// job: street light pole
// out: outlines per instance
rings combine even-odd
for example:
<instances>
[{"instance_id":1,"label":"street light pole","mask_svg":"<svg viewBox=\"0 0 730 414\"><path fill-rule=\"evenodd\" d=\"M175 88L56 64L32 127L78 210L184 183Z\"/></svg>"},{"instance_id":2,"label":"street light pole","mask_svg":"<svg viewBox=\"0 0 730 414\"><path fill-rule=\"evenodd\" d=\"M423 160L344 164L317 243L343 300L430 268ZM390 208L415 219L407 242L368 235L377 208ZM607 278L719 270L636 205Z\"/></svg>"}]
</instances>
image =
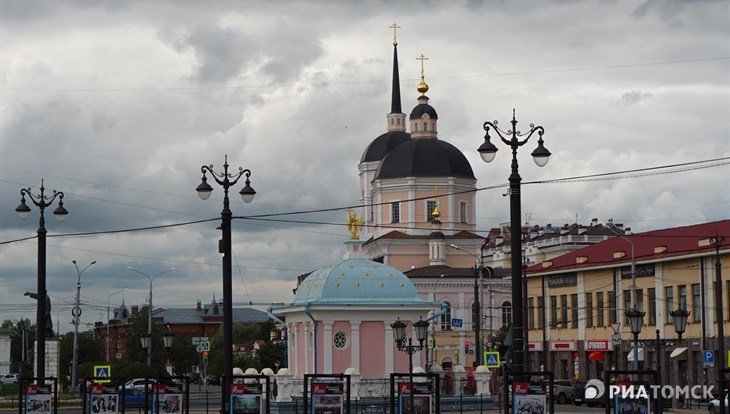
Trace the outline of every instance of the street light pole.
<instances>
[{"instance_id":1,"label":"street light pole","mask_svg":"<svg viewBox=\"0 0 730 414\"><path fill-rule=\"evenodd\" d=\"M109 324L110 320L110 298L114 295L128 290L128 288L125 288L114 292L108 295L107 307L107 315L106 338L106 361L109 362L110 360L110 338L109 340L110 332L110 328Z\"/></svg>"},{"instance_id":2,"label":"street light pole","mask_svg":"<svg viewBox=\"0 0 730 414\"><path fill-rule=\"evenodd\" d=\"M245 174L245 186L239 193L245 203L251 203L256 193L250 185L251 170L240 168L237 174L228 173L227 154L224 159L223 173L215 173L212 165L208 166L204 165L200 168L203 174L201 184L195 189L201 199L207 200L214 189L207 182L206 174L210 173L213 178L224 190L223 209L221 213L221 226L222 238L219 244L219 253L223 254L222 263L223 279L222 283L224 307L223 311L224 357L224 378L230 379L233 374L232 306L232 250L231 229L232 215L228 193L230 188L236 184L241 177ZM223 382L222 386L227 385Z\"/></svg>"},{"instance_id":3,"label":"street light pole","mask_svg":"<svg viewBox=\"0 0 730 414\"><path fill-rule=\"evenodd\" d=\"M412 322L418 342L416 346L412 342L412 337L408 335L407 345L405 344L406 328L406 323L402 322L398 318L396 322L392 323L391 327L394 331L394 339L397 349L408 354L409 356L409 383L410 413L414 413L414 402L413 365L412 356L417 352L423 349L425 340L427 336L428 327L429 323L420 319L416 322Z\"/></svg>"},{"instance_id":4,"label":"street light pole","mask_svg":"<svg viewBox=\"0 0 730 414\"><path fill-rule=\"evenodd\" d=\"M81 270L79 270L76 260L72 261L77 271L77 284L75 305L72 311L74 329L74 333L72 355L72 372L70 389L78 389L77 378L78 348L78 327L80 323L80 317L81 313L80 304L80 292L81 286L80 282L82 273L97 262L95 260L89 263L86 267Z\"/></svg>"},{"instance_id":5,"label":"street light pole","mask_svg":"<svg viewBox=\"0 0 730 414\"><path fill-rule=\"evenodd\" d=\"M20 189L21 197L21 203L15 210L21 220L28 217L31 210L25 202L26 194L40 210L39 227L37 231L38 243L37 266L37 301L36 324L36 343L37 347L36 368L36 377L45 378L45 340L47 333L46 318L50 319L50 309L46 308L48 297L46 287L46 237L47 231L45 227L44 210L51 205L58 196L59 200L58 207L52 212L59 222L63 222L68 217L68 212L63 206L64 193L53 190L53 196L45 196L44 189L43 179L39 195L34 196L31 192L31 187ZM39 383L44 383L41 379Z\"/></svg>"},{"instance_id":6,"label":"street light pole","mask_svg":"<svg viewBox=\"0 0 730 414\"><path fill-rule=\"evenodd\" d=\"M484 138L485 142L479 147L478 151L485 162L490 162L494 159L498 149L490 140L489 130L493 129L503 143L509 146L512 150L511 173L509 177L511 247L511 271L513 322L512 328L513 338L512 363L512 371L521 372L525 370L524 352L525 348L524 338L525 334L523 323L522 260L521 202L521 180L517 158L517 150L529 140L536 132L539 136L537 148L531 154L536 164L540 167L546 166L551 154L543 145L544 128L530 123L530 129L524 134L516 129L517 123L513 108L512 128L508 131L499 129L496 121L484 123L483 127L486 133Z\"/></svg>"},{"instance_id":7,"label":"street light pole","mask_svg":"<svg viewBox=\"0 0 730 414\"><path fill-rule=\"evenodd\" d=\"M154 279L159 276L167 273L172 271L176 269L176 267L173 267L164 271L151 276L134 268L131 266L127 266L127 270L128 269L141 275L149 279L149 298L148 321L148 327L147 332L151 341L152 333L152 318L153 304L152 287ZM151 366L152 350L151 345L147 350L147 366Z\"/></svg>"}]
</instances>

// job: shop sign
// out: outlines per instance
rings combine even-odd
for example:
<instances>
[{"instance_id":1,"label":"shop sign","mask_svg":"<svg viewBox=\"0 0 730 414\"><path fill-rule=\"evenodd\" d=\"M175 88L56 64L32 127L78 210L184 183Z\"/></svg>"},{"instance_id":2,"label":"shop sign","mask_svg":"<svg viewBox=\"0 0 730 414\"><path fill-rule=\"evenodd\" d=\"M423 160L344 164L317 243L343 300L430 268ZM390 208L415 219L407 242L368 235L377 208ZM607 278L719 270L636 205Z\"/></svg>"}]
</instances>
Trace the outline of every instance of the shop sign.
<instances>
[{"instance_id":1,"label":"shop sign","mask_svg":"<svg viewBox=\"0 0 730 414\"><path fill-rule=\"evenodd\" d=\"M551 351L576 351L576 341L550 341L549 346Z\"/></svg>"},{"instance_id":2,"label":"shop sign","mask_svg":"<svg viewBox=\"0 0 730 414\"><path fill-rule=\"evenodd\" d=\"M585 350L589 352L594 351L613 351L614 349L612 341L606 340L590 340L585 342Z\"/></svg>"},{"instance_id":3,"label":"shop sign","mask_svg":"<svg viewBox=\"0 0 730 414\"><path fill-rule=\"evenodd\" d=\"M577 286L577 274L573 272L569 273L566 273L548 276L547 281L547 286L553 288L551 287L572 286Z\"/></svg>"}]
</instances>

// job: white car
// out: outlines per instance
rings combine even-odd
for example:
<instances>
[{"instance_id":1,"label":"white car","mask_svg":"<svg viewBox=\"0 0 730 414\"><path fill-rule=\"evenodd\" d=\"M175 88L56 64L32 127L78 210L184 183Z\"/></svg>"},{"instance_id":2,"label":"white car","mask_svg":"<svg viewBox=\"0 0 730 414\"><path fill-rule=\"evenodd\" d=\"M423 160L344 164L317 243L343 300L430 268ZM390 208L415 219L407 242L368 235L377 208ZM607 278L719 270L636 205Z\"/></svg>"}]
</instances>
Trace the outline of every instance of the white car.
<instances>
[{"instance_id":1,"label":"white car","mask_svg":"<svg viewBox=\"0 0 730 414\"><path fill-rule=\"evenodd\" d=\"M4 374L0 376L0 384L4 385L7 384L17 384L19 381L19 374Z\"/></svg>"},{"instance_id":2,"label":"white car","mask_svg":"<svg viewBox=\"0 0 730 414\"><path fill-rule=\"evenodd\" d=\"M137 389L143 391L145 390L145 378L137 378L129 381L125 383L125 388L132 388ZM150 385L151 385L155 383L155 379L149 379L147 380Z\"/></svg>"},{"instance_id":3,"label":"white car","mask_svg":"<svg viewBox=\"0 0 730 414\"><path fill-rule=\"evenodd\" d=\"M720 400L718 399L712 399L708 404L708 410L710 414L720 414ZM725 413L730 413L730 402L726 396L725 403Z\"/></svg>"}]
</instances>

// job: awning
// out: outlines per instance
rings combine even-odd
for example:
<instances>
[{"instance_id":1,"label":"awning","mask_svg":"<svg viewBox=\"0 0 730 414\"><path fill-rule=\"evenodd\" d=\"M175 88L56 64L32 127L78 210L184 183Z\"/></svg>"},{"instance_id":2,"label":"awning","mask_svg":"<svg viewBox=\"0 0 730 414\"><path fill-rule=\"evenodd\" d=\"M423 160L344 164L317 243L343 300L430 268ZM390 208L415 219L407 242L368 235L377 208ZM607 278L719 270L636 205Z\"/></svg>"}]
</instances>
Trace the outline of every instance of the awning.
<instances>
[{"instance_id":1,"label":"awning","mask_svg":"<svg viewBox=\"0 0 730 414\"><path fill-rule=\"evenodd\" d=\"M685 347L678 347L674 349L670 355L670 359L683 360L687 360L687 348Z\"/></svg>"},{"instance_id":2,"label":"awning","mask_svg":"<svg viewBox=\"0 0 730 414\"><path fill-rule=\"evenodd\" d=\"M594 351L589 353L588 358L589 361L602 361L605 359L604 356L604 352L602 351Z\"/></svg>"},{"instance_id":3,"label":"awning","mask_svg":"<svg viewBox=\"0 0 730 414\"><path fill-rule=\"evenodd\" d=\"M638 361L644 361L644 349L642 348L638 348ZM634 356L635 352L633 348L627 355L627 361L629 362L633 362L634 360Z\"/></svg>"}]
</instances>

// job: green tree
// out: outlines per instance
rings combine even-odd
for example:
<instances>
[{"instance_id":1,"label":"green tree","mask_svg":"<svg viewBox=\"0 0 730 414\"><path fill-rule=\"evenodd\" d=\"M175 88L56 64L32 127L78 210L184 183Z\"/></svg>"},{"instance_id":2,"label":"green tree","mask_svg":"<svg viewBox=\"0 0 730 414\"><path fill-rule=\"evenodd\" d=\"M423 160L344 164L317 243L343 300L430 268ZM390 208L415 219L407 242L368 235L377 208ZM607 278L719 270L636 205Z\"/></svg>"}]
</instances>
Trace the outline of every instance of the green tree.
<instances>
[{"instance_id":1,"label":"green tree","mask_svg":"<svg viewBox=\"0 0 730 414\"><path fill-rule=\"evenodd\" d=\"M22 372L28 376L32 376L33 358L33 345L35 338L35 324L31 323L30 319L22 318L19 320L4 320L2 323L2 328L9 329L13 331L11 335L11 350L10 354L11 372ZM25 335L25 339L26 349L23 354L23 335Z\"/></svg>"}]
</instances>

